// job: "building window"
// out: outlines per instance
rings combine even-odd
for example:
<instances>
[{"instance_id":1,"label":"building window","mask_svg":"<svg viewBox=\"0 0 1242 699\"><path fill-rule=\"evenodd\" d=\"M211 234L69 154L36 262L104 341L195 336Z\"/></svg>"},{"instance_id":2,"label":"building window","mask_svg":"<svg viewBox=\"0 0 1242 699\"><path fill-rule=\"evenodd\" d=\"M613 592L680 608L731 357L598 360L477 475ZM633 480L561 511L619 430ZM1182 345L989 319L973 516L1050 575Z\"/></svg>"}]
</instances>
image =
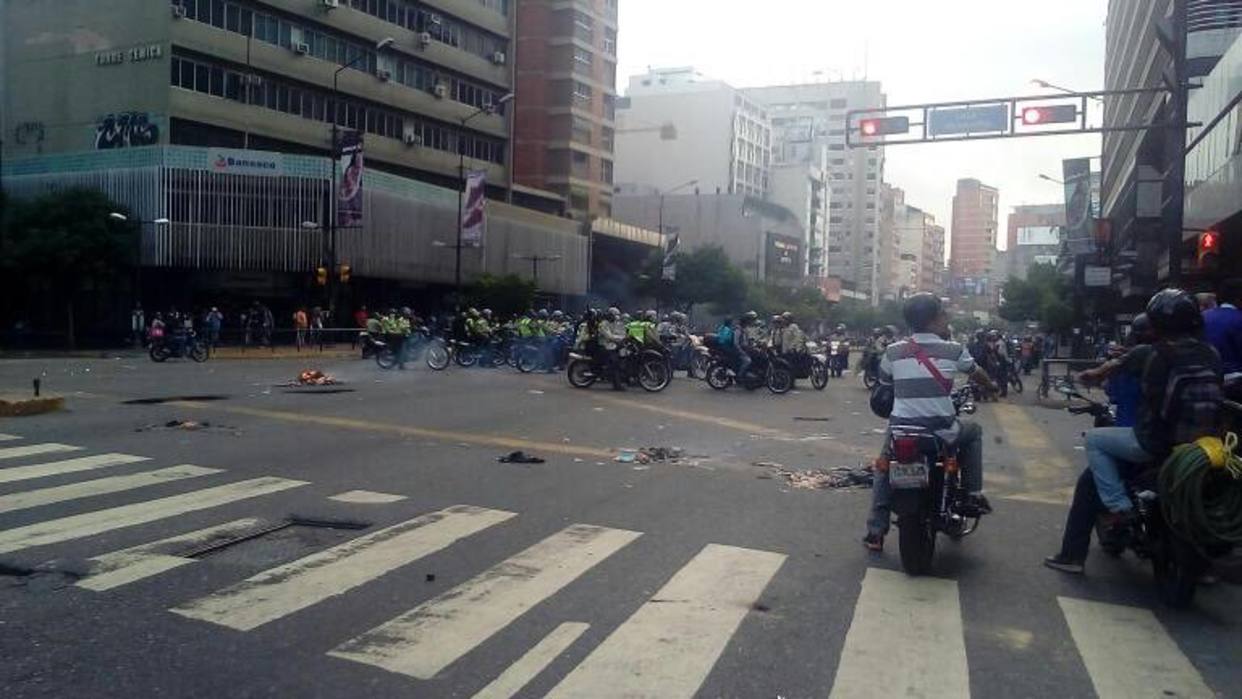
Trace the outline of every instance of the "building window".
<instances>
[{"instance_id":1,"label":"building window","mask_svg":"<svg viewBox=\"0 0 1242 699\"><path fill-rule=\"evenodd\" d=\"M584 75L590 76L592 74L593 60L593 54L588 50L575 46L573 49L573 72Z\"/></svg>"},{"instance_id":2,"label":"building window","mask_svg":"<svg viewBox=\"0 0 1242 699\"><path fill-rule=\"evenodd\" d=\"M602 127L601 132L601 145L602 149L610 153L615 152L614 129L610 127Z\"/></svg>"},{"instance_id":3,"label":"building window","mask_svg":"<svg viewBox=\"0 0 1242 699\"><path fill-rule=\"evenodd\" d=\"M606 184L613 184L613 170L614 166L612 161L606 160L601 160L601 181Z\"/></svg>"},{"instance_id":4,"label":"building window","mask_svg":"<svg viewBox=\"0 0 1242 699\"><path fill-rule=\"evenodd\" d=\"M574 33L576 37L588 43L593 43L594 34L593 31L593 21L590 15L578 10L574 10L573 15Z\"/></svg>"},{"instance_id":5,"label":"building window","mask_svg":"<svg viewBox=\"0 0 1242 699\"><path fill-rule=\"evenodd\" d=\"M591 145L592 141L593 125L591 121L573 114L571 123L572 133L572 140L585 145Z\"/></svg>"},{"instance_id":6,"label":"building window","mask_svg":"<svg viewBox=\"0 0 1242 699\"><path fill-rule=\"evenodd\" d=\"M605 94L603 97L603 107L604 115L607 119L611 120L615 119L616 99L613 95Z\"/></svg>"},{"instance_id":7,"label":"building window","mask_svg":"<svg viewBox=\"0 0 1242 699\"><path fill-rule=\"evenodd\" d=\"M834 99L831 99L828 106L833 109L845 109L848 105L847 100L842 98L838 98Z\"/></svg>"},{"instance_id":8,"label":"building window","mask_svg":"<svg viewBox=\"0 0 1242 699\"><path fill-rule=\"evenodd\" d=\"M582 82L574 81L573 86L573 102L578 105L584 105L589 106L592 100L593 94L591 86Z\"/></svg>"},{"instance_id":9,"label":"building window","mask_svg":"<svg viewBox=\"0 0 1242 699\"><path fill-rule=\"evenodd\" d=\"M844 151L845 148L844 144L836 143L829 145L829 150L834 151Z\"/></svg>"},{"instance_id":10,"label":"building window","mask_svg":"<svg viewBox=\"0 0 1242 699\"><path fill-rule=\"evenodd\" d=\"M612 55L616 55L617 49L617 34L614 29L606 27L604 31L603 51Z\"/></svg>"}]
</instances>

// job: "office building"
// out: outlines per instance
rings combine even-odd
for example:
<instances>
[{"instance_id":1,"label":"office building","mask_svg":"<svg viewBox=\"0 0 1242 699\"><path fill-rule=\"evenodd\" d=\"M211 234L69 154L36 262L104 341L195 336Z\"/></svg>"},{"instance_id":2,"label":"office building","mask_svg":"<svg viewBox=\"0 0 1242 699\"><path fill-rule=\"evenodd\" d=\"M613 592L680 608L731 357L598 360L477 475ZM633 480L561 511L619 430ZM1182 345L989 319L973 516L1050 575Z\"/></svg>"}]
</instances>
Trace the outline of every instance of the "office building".
<instances>
[{"instance_id":1,"label":"office building","mask_svg":"<svg viewBox=\"0 0 1242 699\"><path fill-rule=\"evenodd\" d=\"M1181 133L1164 128L1107 132L1103 137L1100 215L1111 222L1110 258L1103 260L1121 272L1114 281L1122 296L1138 302L1169 276L1171 267L1184 267L1192 256L1194 232L1184 230L1186 224L1177 208L1183 201L1171 195L1186 146L1192 146L1198 130L1183 145ZM1174 0L1109 0L1106 28L1105 89L1161 88L1164 75L1175 68L1175 60L1158 40L1157 24L1168 20L1178 5ZM1211 72L1242 30L1242 5L1234 0L1183 0L1186 11L1185 78L1194 83ZM1104 104L1104 125L1129 126L1168 122L1174 109L1167 91L1106 97ZM1192 90L1191 99L1202 114L1210 114L1205 125L1225 106L1215 98L1204 98ZM1175 241L1181 233L1182 241L1172 245L1175 263L1170 265L1170 241ZM1205 161L1218 158L1203 151Z\"/></svg>"},{"instance_id":2,"label":"office building","mask_svg":"<svg viewBox=\"0 0 1242 699\"><path fill-rule=\"evenodd\" d=\"M822 254L824 275L841 279L841 289L861 293L878 303L883 264L879 247L881 192L884 168L884 151L876 145L848 150L846 143L846 115L849 110L883 108L887 103L879 81L842 81L749 88L743 93L766 107L771 117L775 141L774 158L780 163L799 162L815 165L823 162L829 186L825 196L828 200L827 244ZM815 260L818 252L812 246L810 259Z\"/></svg>"},{"instance_id":3,"label":"office building","mask_svg":"<svg viewBox=\"0 0 1242 699\"><path fill-rule=\"evenodd\" d=\"M626 96L617 103L616 160L616 184L651 187L664 192L693 187L703 192L765 197L769 190L772 136L767 109L728 84L702 76L692 68L656 69L630 78Z\"/></svg>"},{"instance_id":4,"label":"office building","mask_svg":"<svg viewBox=\"0 0 1242 699\"><path fill-rule=\"evenodd\" d=\"M1066 223L1065 207L1061 204L1015 206L1007 218L1007 253L996 265L998 282L1002 284L1010 277L1026 280L1030 264L1057 264L1062 244L1062 230Z\"/></svg>"},{"instance_id":5,"label":"office building","mask_svg":"<svg viewBox=\"0 0 1242 699\"><path fill-rule=\"evenodd\" d=\"M797 218L804 232L803 249L807 252L805 274L815 279L825 277L824 254L827 238L828 212L830 191L825 170L810 164L798 162L774 164L771 168L769 201L790 210Z\"/></svg>"},{"instance_id":6,"label":"office building","mask_svg":"<svg viewBox=\"0 0 1242 699\"><path fill-rule=\"evenodd\" d=\"M879 255L881 274L880 294L882 300L901 300L916 292L927 291L940 294L943 283L941 277L944 255L944 229L936 224L933 215L906 202L905 191L884 183L882 198Z\"/></svg>"},{"instance_id":7,"label":"office building","mask_svg":"<svg viewBox=\"0 0 1242 699\"><path fill-rule=\"evenodd\" d=\"M514 202L555 211L562 206L556 194L511 184L508 96L512 92L513 4L512 0L343 0L332 2L301 0L61 0L4 2L0 22L7 37L44 37L4 43L4 186L19 197L57 186L78 185L101 189L146 221L169 219L168 225L143 225L141 253L146 291L187 305L194 298L227 293L277 298L318 294L311 281L316 267L332 261L350 265L357 295L455 282L461 165L485 176L489 197L483 245L462 251L460 268L465 282L484 272L530 274L520 254L560 254L561 260L540 270L539 284L547 293L581 294L586 284L586 244L573 221L503 203L512 192ZM334 137L341 143L360 135L366 160L356 220L345 223L331 187L340 168L330 166Z\"/></svg>"},{"instance_id":8,"label":"office building","mask_svg":"<svg viewBox=\"0 0 1242 699\"><path fill-rule=\"evenodd\" d=\"M554 192L566 199L570 212L577 218L609 217L614 174L614 145L617 45L617 0L583 0L569 4L560 0L523 0L517 3L517 27L514 176L518 183Z\"/></svg>"},{"instance_id":9,"label":"office building","mask_svg":"<svg viewBox=\"0 0 1242 699\"><path fill-rule=\"evenodd\" d=\"M993 278L998 226L998 190L975 179L967 178L957 180L956 192L952 201L952 212L950 261L951 283L955 291L967 296L985 296L996 282Z\"/></svg>"}]
</instances>

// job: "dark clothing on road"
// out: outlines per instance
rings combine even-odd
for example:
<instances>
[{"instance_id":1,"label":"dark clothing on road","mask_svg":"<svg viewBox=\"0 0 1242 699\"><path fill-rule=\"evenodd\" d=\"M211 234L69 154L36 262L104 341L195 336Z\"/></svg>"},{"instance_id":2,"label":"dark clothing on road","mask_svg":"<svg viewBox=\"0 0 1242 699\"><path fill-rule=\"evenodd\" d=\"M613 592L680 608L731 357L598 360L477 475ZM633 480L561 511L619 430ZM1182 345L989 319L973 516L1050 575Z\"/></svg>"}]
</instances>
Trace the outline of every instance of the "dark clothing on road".
<instances>
[{"instance_id":1,"label":"dark clothing on road","mask_svg":"<svg viewBox=\"0 0 1242 699\"><path fill-rule=\"evenodd\" d=\"M1077 481L1062 540L1061 558L1080 563L1086 560L1090 546L1091 534L1097 519L1105 510L1098 494L1095 479L1089 469L1085 469Z\"/></svg>"}]
</instances>

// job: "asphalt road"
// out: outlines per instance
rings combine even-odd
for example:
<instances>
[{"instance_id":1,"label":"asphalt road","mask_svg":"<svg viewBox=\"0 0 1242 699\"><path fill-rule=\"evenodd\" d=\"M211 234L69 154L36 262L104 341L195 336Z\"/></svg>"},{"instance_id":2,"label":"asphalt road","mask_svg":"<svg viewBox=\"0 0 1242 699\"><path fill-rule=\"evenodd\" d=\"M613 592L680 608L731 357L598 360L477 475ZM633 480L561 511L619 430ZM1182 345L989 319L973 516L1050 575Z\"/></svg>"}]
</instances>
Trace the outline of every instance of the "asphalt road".
<instances>
[{"instance_id":1,"label":"asphalt road","mask_svg":"<svg viewBox=\"0 0 1242 699\"><path fill-rule=\"evenodd\" d=\"M894 536L885 555L871 556L859 546L870 491L794 489L779 471L858 465L876 452L880 438L857 380L833 381L825 392L714 392L702 383L679 378L664 394L571 389L562 377L479 370L381 372L368 362L336 361L318 367L346 381L332 391L282 388L306 363L271 360L164 364L125 358L0 361L0 389L25 389L34 377L69 400L64 413L0 421L0 697L939 697L1242 697L1242 590L1224 583L1202 589L1193 610L1171 613L1154 600L1149 570L1132 558L1092 557L1086 578L1068 578L1038 565L1058 544L1069 491L1083 460L1077 445L1085 422L1030 398L981 407L988 491L998 512L960 545L941 541L933 578L911 579L900 573ZM618 449L678 446L687 456L677 463L618 463ZM517 449L542 458L538 464L498 464L497 457ZM184 419L204 425L196 431L164 426Z\"/></svg>"}]
</instances>

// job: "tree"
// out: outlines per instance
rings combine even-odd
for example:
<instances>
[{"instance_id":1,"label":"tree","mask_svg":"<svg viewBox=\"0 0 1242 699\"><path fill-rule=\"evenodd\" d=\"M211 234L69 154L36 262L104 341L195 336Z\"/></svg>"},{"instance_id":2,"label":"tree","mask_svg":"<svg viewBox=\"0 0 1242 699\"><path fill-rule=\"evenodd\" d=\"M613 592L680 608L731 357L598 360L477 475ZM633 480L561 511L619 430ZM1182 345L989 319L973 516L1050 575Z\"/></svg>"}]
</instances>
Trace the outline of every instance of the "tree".
<instances>
[{"instance_id":1,"label":"tree","mask_svg":"<svg viewBox=\"0 0 1242 699\"><path fill-rule=\"evenodd\" d=\"M1066 300L1072 295L1068 283L1052 264L1031 264L1025 281L1012 276L1003 286L1004 302L998 310L1003 319L1013 322L1027 322L1038 321L1051 331L1062 332L1069 329L1075 320L1075 308Z\"/></svg>"},{"instance_id":2,"label":"tree","mask_svg":"<svg viewBox=\"0 0 1242 699\"><path fill-rule=\"evenodd\" d=\"M85 288L96 288L118 278L123 270L137 264L137 245L138 225L130 215L128 221L115 220L108 215L114 212L127 214L126 210L101 192L87 189L67 189L49 193L34 199L13 201L7 207L8 216L1 245L0 266L5 275L36 294L45 296L64 309L67 343L70 348L76 347L75 322L75 301Z\"/></svg>"},{"instance_id":3,"label":"tree","mask_svg":"<svg viewBox=\"0 0 1242 699\"><path fill-rule=\"evenodd\" d=\"M676 278L670 281L662 279L663 256L657 252L649 257L639 277L638 289L640 293L659 299L662 303L685 309L699 303L711 303L720 311L729 312L737 310L747 298L747 278L741 270L731 263L720 246L707 246L688 253L677 253L672 257L676 267Z\"/></svg>"},{"instance_id":4,"label":"tree","mask_svg":"<svg viewBox=\"0 0 1242 699\"><path fill-rule=\"evenodd\" d=\"M481 308L490 308L495 313L501 316L513 316L530 309L533 303L536 291L535 282L526 280L514 274L499 276L483 274L468 288L466 294L472 305Z\"/></svg>"}]
</instances>

